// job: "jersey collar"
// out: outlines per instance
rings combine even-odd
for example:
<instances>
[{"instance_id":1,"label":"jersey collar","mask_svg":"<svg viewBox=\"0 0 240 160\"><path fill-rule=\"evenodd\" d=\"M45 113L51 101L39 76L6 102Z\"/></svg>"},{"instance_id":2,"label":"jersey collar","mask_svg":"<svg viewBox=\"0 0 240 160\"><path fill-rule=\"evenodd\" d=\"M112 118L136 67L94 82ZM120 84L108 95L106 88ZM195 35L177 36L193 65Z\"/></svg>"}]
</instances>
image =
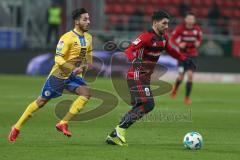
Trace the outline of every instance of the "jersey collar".
<instances>
[{"instance_id":1,"label":"jersey collar","mask_svg":"<svg viewBox=\"0 0 240 160\"><path fill-rule=\"evenodd\" d=\"M84 36L84 33L81 33L79 32L75 29L71 30L78 36Z\"/></svg>"},{"instance_id":2,"label":"jersey collar","mask_svg":"<svg viewBox=\"0 0 240 160\"><path fill-rule=\"evenodd\" d=\"M161 33L159 36L152 28L148 30L150 31L149 32L155 33L154 34L158 37L163 37L161 36L165 33Z\"/></svg>"}]
</instances>

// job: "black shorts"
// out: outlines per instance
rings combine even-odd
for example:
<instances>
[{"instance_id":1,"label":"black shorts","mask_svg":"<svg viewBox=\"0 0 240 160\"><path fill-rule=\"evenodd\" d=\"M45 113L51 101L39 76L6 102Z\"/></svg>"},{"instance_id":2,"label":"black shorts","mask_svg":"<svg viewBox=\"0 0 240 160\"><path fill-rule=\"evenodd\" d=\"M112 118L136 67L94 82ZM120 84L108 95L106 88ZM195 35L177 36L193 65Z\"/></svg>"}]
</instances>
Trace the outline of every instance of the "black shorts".
<instances>
[{"instance_id":1,"label":"black shorts","mask_svg":"<svg viewBox=\"0 0 240 160\"><path fill-rule=\"evenodd\" d=\"M150 100L153 101L153 97L152 92L150 86L150 80L141 80L128 79L127 81L130 92L131 98L131 103L133 106L144 103Z\"/></svg>"},{"instance_id":2,"label":"black shorts","mask_svg":"<svg viewBox=\"0 0 240 160\"><path fill-rule=\"evenodd\" d=\"M184 73L189 70L193 70L192 71L194 70L192 66L188 65L185 61L178 61L178 72L180 73ZM188 57L190 58L194 61L197 66L197 57Z\"/></svg>"}]
</instances>

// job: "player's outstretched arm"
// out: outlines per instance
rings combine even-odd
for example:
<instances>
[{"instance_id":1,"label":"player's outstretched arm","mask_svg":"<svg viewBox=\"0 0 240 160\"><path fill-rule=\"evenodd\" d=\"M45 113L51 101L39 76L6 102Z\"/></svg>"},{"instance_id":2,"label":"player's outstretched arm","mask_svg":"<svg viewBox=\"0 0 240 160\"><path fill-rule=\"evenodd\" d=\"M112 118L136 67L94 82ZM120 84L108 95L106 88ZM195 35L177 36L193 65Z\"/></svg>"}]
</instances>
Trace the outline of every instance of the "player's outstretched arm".
<instances>
[{"instance_id":1,"label":"player's outstretched arm","mask_svg":"<svg viewBox=\"0 0 240 160\"><path fill-rule=\"evenodd\" d=\"M169 54L176 59L181 60L179 61L184 61L188 58L187 57L175 49L173 48L172 47L168 42L168 41L167 39L166 46L166 50L168 54Z\"/></svg>"}]
</instances>

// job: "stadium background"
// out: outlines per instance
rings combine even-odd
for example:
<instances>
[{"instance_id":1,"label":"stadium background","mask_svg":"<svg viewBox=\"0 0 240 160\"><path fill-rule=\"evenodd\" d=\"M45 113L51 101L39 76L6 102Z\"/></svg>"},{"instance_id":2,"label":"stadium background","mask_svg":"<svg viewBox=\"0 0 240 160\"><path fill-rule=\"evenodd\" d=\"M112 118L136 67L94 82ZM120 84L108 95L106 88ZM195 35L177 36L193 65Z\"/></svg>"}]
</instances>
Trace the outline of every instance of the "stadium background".
<instances>
[{"instance_id":1,"label":"stadium background","mask_svg":"<svg viewBox=\"0 0 240 160\"><path fill-rule=\"evenodd\" d=\"M240 1L236 0L142 0L24 0L0 0L0 113L0 139L1 159L12 159L18 157L18 159L44 158L63 159L67 157L71 159L78 159L82 156L85 159L187 159L239 159L239 148L240 142L237 134L240 130L239 125L239 109L240 103L239 99L240 65L239 61L240 55ZM95 68L101 68L101 77L92 86L112 93L118 96L114 88L109 84L111 72L115 72L117 76L124 73L120 62L111 66L111 55L121 54L116 58L120 61L125 60L121 53L129 40L133 40L140 32L150 27L150 16L153 11L163 9L169 12L172 17L169 32L182 20L184 12L188 10L196 14L198 22L202 27L204 35L202 44L199 50L198 68L195 78L196 84L193 91L193 104L188 108L182 104L182 98L184 94L184 87L182 87L177 100L172 102L167 93L155 101L159 104L154 113L160 112L166 115L171 114L190 114L191 123L174 119L160 119L161 123L139 123L129 133L130 148L121 150L103 145L105 136L118 121L120 115L127 111L128 107L124 102L120 100L119 107L106 116L98 120L87 123L74 123L72 127L73 132L81 132L76 137L66 141L64 137L58 137L53 129L56 121L53 117L54 109L50 107L39 113L24 129L25 130L16 144L10 146L6 140L10 127L18 118L27 104L37 96L52 65L56 44L52 33L50 43L46 41L48 26L47 14L48 8L53 4L60 6L62 10L61 16L60 35L72 28L71 11L76 8L83 7L87 8L91 17L91 28L89 32L93 35L94 58L101 60L94 64ZM199 152L187 152L182 149L181 140L184 134L192 129L200 132L206 140L203 150ZM162 78L170 82L174 80L177 72L176 61L165 54L159 61L159 64L164 64L169 70ZM213 15L208 13L212 10L213 1L217 6ZM58 100L54 100L48 106L55 106ZM97 104L98 100L93 100L88 106ZM109 42L114 43L109 49ZM62 152L59 147L67 152ZM143 135L149 137L143 139ZM92 150L96 151L93 156ZM29 150L29 154L25 154Z\"/></svg>"},{"instance_id":2,"label":"stadium background","mask_svg":"<svg viewBox=\"0 0 240 160\"><path fill-rule=\"evenodd\" d=\"M48 8L53 3L57 3L62 9L60 29L60 35L71 29L72 25L71 14L72 10L80 6L88 8L91 15L91 32L94 36L94 51L104 51L104 45L109 41L114 41L117 45L124 40L131 40L143 30L150 28L150 16L153 11L161 8L171 13L172 19L170 27L170 32L176 24L182 21L183 12L180 6L182 6L184 1L176 0L169 1L165 0L152 0L148 1L142 0L138 1L134 0L104 0L96 1L92 0L88 1L74 0L66 1L62 0L56 1L45 0L41 1L33 0L25 0L9 1L1 0L1 17L0 22L1 26L0 31L0 44L1 54L0 73L17 73L24 74L29 60L37 55L47 53L54 53L55 44L53 38L49 44L46 41L48 26L47 14ZM199 67L199 71L208 72L221 72L238 73L240 65L238 59L240 56L239 45L240 47L240 32L239 30L240 24L239 20L240 16L240 3L236 0L231 0L227 1L221 0L217 0L218 10L217 19L212 19L215 17L209 15L212 4L213 5L211 1L205 0L200 2L196 0L185 1L186 10L192 11L197 15L198 21L202 26L204 34L204 41L200 49ZM13 66L6 65L13 62ZM55 37L53 32L52 37ZM111 53L118 50L113 50ZM95 53L96 57L99 54Z\"/></svg>"}]
</instances>

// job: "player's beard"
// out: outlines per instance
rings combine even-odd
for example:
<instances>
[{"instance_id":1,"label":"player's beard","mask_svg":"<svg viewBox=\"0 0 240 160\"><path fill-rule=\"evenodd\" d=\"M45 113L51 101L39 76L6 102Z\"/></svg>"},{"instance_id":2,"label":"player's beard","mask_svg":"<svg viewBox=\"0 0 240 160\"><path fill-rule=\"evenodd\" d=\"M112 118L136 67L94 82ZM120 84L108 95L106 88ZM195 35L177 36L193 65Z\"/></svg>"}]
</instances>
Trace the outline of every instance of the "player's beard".
<instances>
[{"instance_id":1,"label":"player's beard","mask_svg":"<svg viewBox=\"0 0 240 160\"><path fill-rule=\"evenodd\" d=\"M162 34L166 32L167 30L167 28L163 27L165 28L159 28L158 30L160 34Z\"/></svg>"},{"instance_id":2,"label":"player's beard","mask_svg":"<svg viewBox=\"0 0 240 160\"><path fill-rule=\"evenodd\" d=\"M80 30L84 31L82 32L87 32L89 30L89 26L84 26L86 27L82 26L79 26Z\"/></svg>"},{"instance_id":3,"label":"player's beard","mask_svg":"<svg viewBox=\"0 0 240 160\"><path fill-rule=\"evenodd\" d=\"M158 29L159 34L163 34L165 30L166 29Z\"/></svg>"}]
</instances>

